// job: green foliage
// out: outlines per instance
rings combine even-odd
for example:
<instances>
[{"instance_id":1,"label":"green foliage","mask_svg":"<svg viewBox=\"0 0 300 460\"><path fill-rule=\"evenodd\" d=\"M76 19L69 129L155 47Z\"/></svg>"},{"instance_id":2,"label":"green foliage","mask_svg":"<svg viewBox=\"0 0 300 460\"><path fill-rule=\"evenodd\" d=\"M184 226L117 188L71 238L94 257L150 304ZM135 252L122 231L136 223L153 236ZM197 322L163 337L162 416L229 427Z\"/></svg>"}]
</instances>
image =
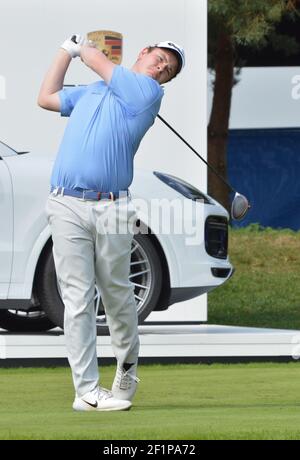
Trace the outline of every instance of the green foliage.
<instances>
[{"instance_id":1,"label":"green foliage","mask_svg":"<svg viewBox=\"0 0 300 460\"><path fill-rule=\"evenodd\" d=\"M299 51L299 45L293 37L286 35L285 35L278 33L272 32L269 37L268 41L269 43L272 47L274 51L279 52L277 51L282 52L287 56L291 56L297 54Z\"/></svg>"},{"instance_id":2,"label":"green foliage","mask_svg":"<svg viewBox=\"0 0 300 460\"><path fill-rule=\"evenodd\" d=\"M284 15L288 15L292 21L298 13L296 7L297 3L296 0L234 0L208 0L208 20L209 42L209 66L211 67L214 61L216 48L216 41L219 33L227 33L232 39L233 45L244 45L257 48L261 48L265 46L269 43L274 45L278 49L283 49L288 51L286 53L297 52L299 48L294 38L275 33L275 26L280 22Z\"/></svg>"},{"instance_id":3,"label":"green foliage","mask_svg":"<svg viewBox=\"0 0 300 460\"><path fill-rule=\"evenodd\" d=\"M209 0L208 5L209 16L214 18L216 22L223 26L230 35L239 43L256 45L270 33L276 23L280 21L284 12L286 11L286 1L282 0L219 0Z\"/></svg>"}]
</instances>

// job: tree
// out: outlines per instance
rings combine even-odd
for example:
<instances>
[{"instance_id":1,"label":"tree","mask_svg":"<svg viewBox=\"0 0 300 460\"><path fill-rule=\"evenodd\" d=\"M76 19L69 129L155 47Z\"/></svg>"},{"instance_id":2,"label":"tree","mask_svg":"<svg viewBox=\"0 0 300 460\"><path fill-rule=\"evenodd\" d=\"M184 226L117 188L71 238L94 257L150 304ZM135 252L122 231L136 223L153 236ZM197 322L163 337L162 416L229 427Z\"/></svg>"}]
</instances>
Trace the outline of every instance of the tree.
<instances>
[{"instance_id":1,"label":"tree","mask_svg":"<svg viewBox=\"0 0 300 460\"><path fill-rule=\"evenodd\" d=\"M299 48L294 38L276 33L276 26L286 14L293 20L299 13L299 0L208 0L208 66L215 71L214 91L212 109L208 126L208 160L222 176L227 177L227 165L226 158L229 124L232 89L235 82L235 69L241 66L238 53L238 46L243 45L259 49L269 44L284 49L288 52L296 52ZM208 192L229 210L229 190L212 172L208 170Z\"/></svg>"}]
</instances>

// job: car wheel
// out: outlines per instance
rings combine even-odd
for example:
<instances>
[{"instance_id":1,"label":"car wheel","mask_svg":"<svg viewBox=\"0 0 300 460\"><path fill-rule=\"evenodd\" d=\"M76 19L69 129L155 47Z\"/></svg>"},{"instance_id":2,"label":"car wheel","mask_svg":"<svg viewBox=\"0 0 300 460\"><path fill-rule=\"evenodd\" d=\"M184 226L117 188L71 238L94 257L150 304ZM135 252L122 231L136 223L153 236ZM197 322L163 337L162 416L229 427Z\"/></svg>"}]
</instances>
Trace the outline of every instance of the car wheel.
<instances>
[{"instance_id":1,"label":"car wheel","mask_svg":"<svg viewBox=\"0 0 300 460\"><path fill-rule=\"evenodd\" d=\"M47 317L45 312L41 308L39 303L35 296L32 296L31 302L33 306L28 310L11 310L13 309L6 310L0 309L0 328L2 328L12 332L39 332L46 331L57 326Z\"/></svg>"},{"instance_id":2,"label":"car wheel","mask_svg":"<svg viewBox=\"0 0 300 460\"><path fill-rule=\"evenodd\" d=\"M156 306L161 291L162 283L162 267L155 247L148 236L143 234L136 234L133 239L131 252L130 279L134 286L134 292L138 315L139 325L146 319ZM44 264L39 274L37 288L40 301L47 316L58 326L63 328L64 306L61 297L59 284L56 275L52 250L51 246L46 255ZM95 308L97 312L97 329L99 334L103 335L109 333L106 321L104 309L97 286L95 284Z\"/></svg>"}]
</instances>

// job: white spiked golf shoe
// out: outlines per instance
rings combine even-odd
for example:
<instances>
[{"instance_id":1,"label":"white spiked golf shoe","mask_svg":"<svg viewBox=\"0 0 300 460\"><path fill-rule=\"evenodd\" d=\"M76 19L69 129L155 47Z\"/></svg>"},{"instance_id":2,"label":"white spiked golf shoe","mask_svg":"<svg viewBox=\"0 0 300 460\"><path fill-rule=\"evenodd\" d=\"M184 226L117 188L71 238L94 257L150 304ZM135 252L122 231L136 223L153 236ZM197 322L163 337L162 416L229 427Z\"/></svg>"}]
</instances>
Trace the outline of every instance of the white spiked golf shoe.
<instances>
[{"instance_id":1,"label":"white spiked golf shoe","mask_svg":"<svg viewBox=\"0 0 300 460\"><path fill-rule=\"evenodd\" d=\"M92 391L87 393L81 397L76 396L73 405L73 409L77 411L115 411L128 410L131 406L131 402L127 400L120 400L114 397L111 391L104 388L98 386Z\"/></svg>"},{"instance_id":2,"label":"white spiked golf shoe","mask_svg":"<svg viewBox=\"0 0 300 460\"><path fill-rule=\"evenodd\" d=\"M136 376L137 368L137 363L124 363L123 367L118 364L116 373L114 381L112 387L112 392L115 398L122 400L126 400L131 401L133 398L137 388L137 384L141 380Z\"/></svg>"}]
</instances>

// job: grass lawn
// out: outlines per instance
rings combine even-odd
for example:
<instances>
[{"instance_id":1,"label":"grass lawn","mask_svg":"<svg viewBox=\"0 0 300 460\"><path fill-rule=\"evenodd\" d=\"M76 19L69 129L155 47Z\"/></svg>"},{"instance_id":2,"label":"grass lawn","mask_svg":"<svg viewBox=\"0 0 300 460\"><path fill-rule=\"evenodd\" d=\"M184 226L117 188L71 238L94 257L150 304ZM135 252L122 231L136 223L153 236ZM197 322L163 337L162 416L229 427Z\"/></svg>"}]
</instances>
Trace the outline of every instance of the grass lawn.
<instances>
[{"instance_id":1,"label":"grass lawn","mask_svg":"<svg viewBox=\"0 0 300 460\"><path fill-rule=\"evenodd\" d=\"M229 239L229 252L231 261L236 269L234 276L224 285L210 293L208 297L208 323L213 324L218 324L293 329L300 329L300 233L289 230L260 229L256 224L243 229L230 230Z\"/></svg>"},{"instance_id":2,"label":"grass lawn","mask_svg":"<svg viewBox=\"0 0 300 460\"><path fill-rule=\"evenodd\" d=\"M267 363L221 365L156 365L140 366L139 375L141 379L139 391L134 402L134 407L128 412L92 412L76 413L71 408L73 393L69 368L0 369L0 389L1 393L0 416L0 439L47 439L156 440L251 439L300 439L300 365L296 362L283 364ZM102 370L102 385L109 387L114 375L115 366L104 366Z\"/></svg>"}]
</instances>

